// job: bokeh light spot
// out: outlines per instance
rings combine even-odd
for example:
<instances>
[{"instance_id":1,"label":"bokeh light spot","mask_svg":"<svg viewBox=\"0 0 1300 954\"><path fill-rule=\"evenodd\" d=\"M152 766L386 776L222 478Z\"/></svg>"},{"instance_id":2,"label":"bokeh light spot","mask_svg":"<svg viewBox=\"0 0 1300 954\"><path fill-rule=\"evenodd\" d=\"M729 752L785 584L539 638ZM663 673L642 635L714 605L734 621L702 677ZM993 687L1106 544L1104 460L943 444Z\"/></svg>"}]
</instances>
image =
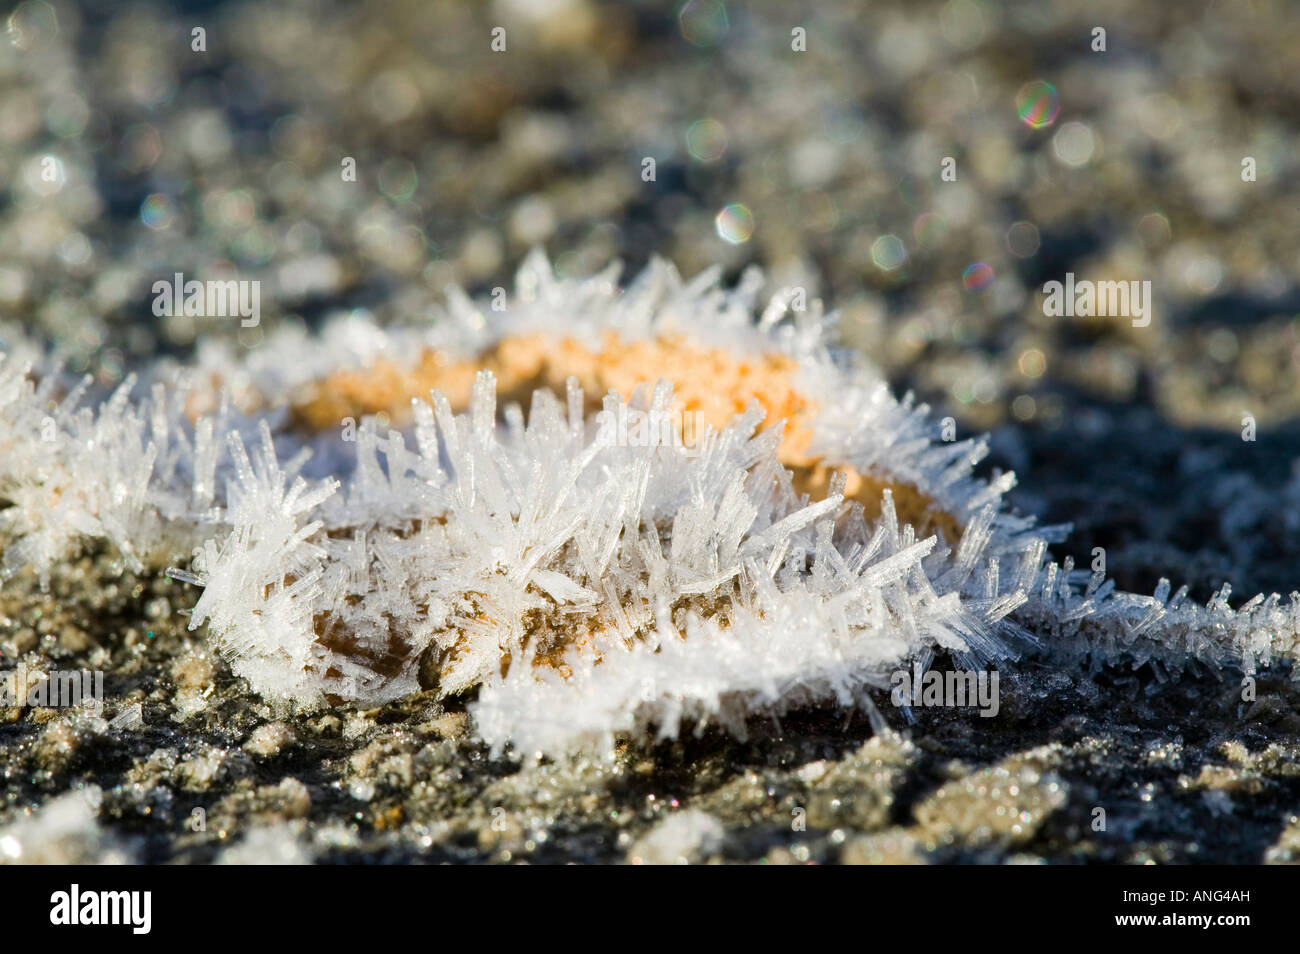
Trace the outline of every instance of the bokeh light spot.
<instances>
[{"instance_id":1,"label":"bokeh light spot","mask_svg":"<svg viewBox=\"0 0 1300 954\"><path fill-rule=\"evenodd\" d=\"M734 203L728 205L721 210L716 217L715 222L717 233L722 239L732 244L743 244L751 238L754 228L754 219L752 213L744 204Z\"/></svg>"},{"instance_id":2,"label":"bokeh light spot","mask_svg":"<svg viewBox=\"0 0 1300 954\"><path fill-rule=\"evenodd\" d=\"M874 264L879 268L885 271L893 271L902 265L907 259L906 249L901 239L891 234L885 234L876 239L872 246L871 253Z\"/></svg>"},{"instance_id":3,"label":"bokeh light spot","mask_svg":"<svg viewBox=\"0 0 1300 954\"><path fill-rule=\"evenodd\" d=\"M725 127L717 119L705 118L693 122L687 130L686 138L688 153L697 161L708 164L718 161L726 151L728 141Z\"/></svg>"},{"instance_id":4,"label":"bokeh light spot","mask_svg":"<svg viewBox=\"0 0 1300 954\"><path fill-rule=\"evenodd\" d=\"M1026 377L1035 379L1041 376L1046 370L1046 358L1041 350L1034 348L1030 348L1022 352L1018 360L1018 366L1021 373Z\"/></svg>"},{"instance_id":5,"label":"bokeh light spot","mask_svg":"<svg viewBox=\"0 0 1300 954\"><path fill-rule=\"evenodd\" d=\"M1091 160L1096 149L1096 137L1088 125L1078 122L1068 122L1063 125L1053 137L1053 149L1058 159L1068 166L1075 167L1084 165Z\"/></svg>"},{"instance_id":6,"label":"bokeh light spot","mask_svg":"<svg viewBox=\"0 0 1300 954\"><path fill-rule=\"evenodd\" d=\"M1039 231L1033 223L1026 221L1018 221L1009 228L1006 234L1006 244L1009 251L1018 258L1028 258L1036 254L1040 247L1041 241Z\"/></svg>"},{"instance_id":7,"label":"bokeh light spot","mask_svg":"<svg viewBox=\"0 0 1300 954\"><path fill-rule=\"evenodd\" d=\"M937 213L931 212L925 212L916 218L912 226L913 237L922 247L933 248L941 243L947 232L947 225L945 219Z\"/></svg>"},{"instance_id":8,"label":"bokeh light spot","mask_svg":"<svg viewBox=\"0 0 1300 954\"><path fill-rule=\"evenodd\" d=\"M168 229L174 222L176 217L175 205L169 197L160 193L155 193L148 196L141 205L140 214L140 220L147 227L156 231Z\"/></svg>"},{"instance_id":9,"label":"bokeh light spot","mask_svg":"<svg viewBox=\"0 0 1300 954\"><path fill-rule=\"evenodd\" d=\"M1022 122L1034 129L1050 126L1058 116L1060 108L1057 90L1051 83L1041 80L1035 80L1022 87L1016 98L1017 113Z\"/></svg>"},{"instance_id":10,"label":"bokeh light spot","mask_svg":"<svg viewBox=\"0 0 1300 954\"><path fill-rule=\"evenodd\" d=\"M995 277L994 269L989 264L982 262L976 262L967 266L962 275L963 287L968 291L981 292L989 288L993 282Z\"/></svg>"},{"instance_id":11,"label":"bokeh light spot","mask_svg":"<svg viewBox=\"0 0 1300 954\"><path fill-rule=\"evenodd\" d=\"M683 38L696 47L706 48L715 46L729 29L729 20L725 4L719 0L688 0L678 8L678 25Z\"/></svg>"}]
</instances>

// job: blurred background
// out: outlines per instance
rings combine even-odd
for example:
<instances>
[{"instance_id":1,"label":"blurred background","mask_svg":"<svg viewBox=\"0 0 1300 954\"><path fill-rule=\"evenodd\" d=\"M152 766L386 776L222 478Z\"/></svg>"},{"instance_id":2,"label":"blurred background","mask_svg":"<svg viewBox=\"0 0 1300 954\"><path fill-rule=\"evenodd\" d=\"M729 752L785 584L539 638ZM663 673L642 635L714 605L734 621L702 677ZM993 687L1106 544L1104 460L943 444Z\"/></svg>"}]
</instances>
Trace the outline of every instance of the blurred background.
<instances>
[{"instance_id":1,"label":"blurred background","mask_svg":"<svg viewBox=\"0 0 1300 954\"><path fill-rule=\"evenodd\" d=\"M1061 551L1088 565L1098 545L1122 587L1148 591L1166 574L1204 600L1226 579L1243 595L1300 586L1300 149L1300 12L1291 0L1046 2L827 0L809 11L779 0L669 3L558 0L218 3L26 2L7 12L0 44L0 322L46 342L107 387L156 354L187 355L212 336L252 348L274 328L363 309L382 323L427 324L449 282L479 293L505 284L529 248L545 247L561 274L582 275L622 259L627 279L656 253L689 275L717 262L731 278L757 263L775 287L801 285L839 311L846 334L892 381L958 421L959 436L992 431L991 468L1015 468L1022 480L1012 502L1048 522L1073 521L1077 533ZM150 285L175 273L262 280L261 324L153 316ZM1079 279L1151 281L1152 323L1044 317L1040 288L1072 270ZM1241 439L1245 413L1258 423L1257 441ZM955 182L940 179L944 158L955 159ZM1254 159L1256 182L1242 181L1243 158ZM355 159L356 182L341 176L343 158ZM504 28L504 51L493 50L493 29Z\"/></svg>"}]
</instances>

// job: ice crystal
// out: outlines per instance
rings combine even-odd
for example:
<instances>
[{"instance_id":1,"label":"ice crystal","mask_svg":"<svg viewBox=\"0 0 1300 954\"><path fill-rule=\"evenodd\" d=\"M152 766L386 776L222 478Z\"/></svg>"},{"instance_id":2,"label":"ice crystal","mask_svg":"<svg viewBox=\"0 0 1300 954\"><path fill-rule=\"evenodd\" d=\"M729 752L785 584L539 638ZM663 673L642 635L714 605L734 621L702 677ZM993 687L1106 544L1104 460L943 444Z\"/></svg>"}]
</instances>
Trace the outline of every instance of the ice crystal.
<instances>
[{"instance_id":1,"label":"ice crystal","mask_svg":"<svg viewBox=\"0 0 1300 954\"><path fill-rule=\"evenodd\" d=\"M509 310L494 314L452 290L448 311L429 328L386 330L355 316L328 325L318 337L283 330L246 358L209 346L190 369L158 363L105 397L67 380L56 364L20 342L0 363L0 529L6 575L30 567L44 585L52 564L98 540L135 569L161 569L204 588L191 615L236 672L267 697L307 707L339 699L373 705L424 689L445 696L477 690L472 712L478 734L495 747L539 753L716 723L742 735L748 718L820 702L864 709L898 666L946 654L967 668L1004 663L1031 647L1070 664L1128 659L1176 669L1189 660L1254 667L1296 654L1300 603L1262 595L1233 611L1226 588L1201 607L1163 581L1151 597L1115 592L1113 583L1047 557L1068 528L1041 528L1002 505L1015 477L974 478L984 441L943 442L925 406L897 399L865 360L837 346L834 322L816 310L795 313L781 294L756 316L757 273L724 290L715 271L686 283L663 261L620 290L613 270L586 280L560 280L537 253L522 266ZM324 421L342 406L321 381L365 382L380 367L404 414L361 417L352 442L290 410L315 393ZM699 444L609 440L600 423L632 412L658 420L688 406L713 410ZM657 361L694 355L712 376L684 366L605 394L587 393L615 346ZM577 363L561 384L564 360L538 370L536 352L560 340ZM523 341L531 365L512 372L508 346ZM760 375L751 394L717 394ZM219 395L192 383L220 380ZM429 391L407 393L433 375Z\"/></svg>"}]
</instances>

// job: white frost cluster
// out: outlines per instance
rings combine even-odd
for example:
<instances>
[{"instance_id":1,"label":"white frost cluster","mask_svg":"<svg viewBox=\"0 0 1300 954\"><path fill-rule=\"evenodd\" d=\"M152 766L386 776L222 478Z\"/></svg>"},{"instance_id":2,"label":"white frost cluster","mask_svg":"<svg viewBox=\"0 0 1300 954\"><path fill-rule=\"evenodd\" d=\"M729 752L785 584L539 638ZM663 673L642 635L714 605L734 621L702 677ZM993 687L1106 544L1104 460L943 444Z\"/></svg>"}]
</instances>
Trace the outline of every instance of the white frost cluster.
<instances>
[{"instance_id":1,"label":"white frost cluster","mask_svg":"<svg viewBox=\"0 0 1300 954\"><path fill-rule=\"evenodd\" d=\"M88 378L67 389L59 374L0 352L0 500L9 505L0 510L0 533L8 540L0 564L0 575L7 577L30 565L45 586L51 566L88 540L104 540L135 570L175 552L178 543L192 540L206 518L220 516L213 508L215 456L213 441L214 419L203 421L194 433L181 426L180 401L167 402L162 384L154 385L152 397L135 404L130 398L137 379L130 377L97 407L82 403L92 382Z\"/></svg>"},{"instance_id":2,"label":"white frost cluster","mask_svg":"<svg viewBox=\"0 0 1300 954\"><path fill-rule=\"evenodd\" d=\"M834 323L816 311L792 314L780 295L755 319L756 274L724 290L715 271L687 283L660 261L622 290L613 271L582 281L556 279L546 258L536 254L523 265L509 311L494 314L454 292L447 312L426 329L386 330L353 316L315 336L283 331L245 360L210 345L185 375L163 362L96 403L17 350L0 363L0 536L7 575L29 565L44 579L51 566L87 541L102 540L136 568L185 564L175 575L205 587L191 617L255 691L305 706L338 699L374 704L434 686L444 694L480 687L472 711L477 732L495 747L535 753L611 743L618 734L674 734L713 722L743 734L746 718L819 702L871 708L865 690L886 686L895 668L946 652L968 668L1002 663L1034 645L1069 662L1131 658L1176 668L1189 659L1254 666L1297 653L1300 606L1261 596L1233 612L1225 589L1203 608L1160 586L1153 598L1114 592L1113 582L1049 561L1046 550L1067 528L1040 528L1003 507L1012 474L985 483L971 476L984 442L944 443L926 407L895 399L870 365L836 347ZM352 444L327 434L304 439L287 428L286 400L309 383L380 358L405 363L428 347L471 358L505 336L537 332L575 338L598 350L604 333L634 339L674 334L742 355L779 352L797 360L800 390L816 405L811 451L831 465L912 485L965 528L958 542L901 523L887 490L877 518L836 492L818 502L798 494L777 455L782 429L755 405L707 438L702 454L671 445L624 447L602 440L576 380L562 396L538 390L529 408L499 407L492 374L479 373L470 407L457 415L438 391L413 402L413 424L403 432L363 421ZM191 422L184 381L215 376L235 390L262 394L264 410L220 408ZM630 395L604 395L605 409L666 413L672 388L663 382Z\"/></svg>"}]
</instances>

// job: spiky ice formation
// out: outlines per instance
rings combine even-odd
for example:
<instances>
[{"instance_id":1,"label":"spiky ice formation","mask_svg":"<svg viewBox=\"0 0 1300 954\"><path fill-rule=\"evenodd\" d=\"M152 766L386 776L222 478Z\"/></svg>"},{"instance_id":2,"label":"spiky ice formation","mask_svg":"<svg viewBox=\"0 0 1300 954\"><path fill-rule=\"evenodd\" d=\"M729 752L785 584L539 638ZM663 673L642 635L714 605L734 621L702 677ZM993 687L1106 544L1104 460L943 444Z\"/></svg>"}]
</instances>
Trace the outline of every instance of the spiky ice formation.
<instances>
[{"instance_id":1,"label":"spiky ice formation","mask_svg":"<svg viewBox=\"0 0 1300 954\"><path fill-rule=\"evenodd\" d=\"M540 254L522 266L512 304L503 314L479 309L457 292L432 328L387 331L357 317L333 323L318 337L282 331L244 360L211 345L181 380L166 363L144 370L151 396L133 404L130 383L90 409L53 368L0 365L0 495L9 571L28 564L40 574L86 539L102 539L135 564L196 559L177 575L205 586L192 619L259 693L305 706L337 699L373 704L428 688L446 696L479 687L474 724L492 744L542 752L716 721L739 733L750 715L819 702L869 706L864 689L883 686L898 666L946 652L968 667L1002 663L1033 644L1069 663L1127 658L1176 669L1190 659L1253 666L1296 653L1297 603L1261 596L1233 612L1224 591L1202 608L1160 587L1154 597L1115 593L1112 583L1046 559L1063 528L1038 529L1001 505L1014 477L974 479L984 442L943 443L925 407L897 401L869 364L836 348L834 325L816 310L794 314L780 295L755 320L756 274L725 291L713 272L687 283L661 261L621 291L612 271L585 281L560 281ZM710 424L702 445L611 439L602 424L633 411L655 421L696 412ZM220 379L236 401L173 382ZM353 412L361 420L352 443L338 437ZM399 430L364 414L382 410Z\"/></svg>"}]
</instances>

